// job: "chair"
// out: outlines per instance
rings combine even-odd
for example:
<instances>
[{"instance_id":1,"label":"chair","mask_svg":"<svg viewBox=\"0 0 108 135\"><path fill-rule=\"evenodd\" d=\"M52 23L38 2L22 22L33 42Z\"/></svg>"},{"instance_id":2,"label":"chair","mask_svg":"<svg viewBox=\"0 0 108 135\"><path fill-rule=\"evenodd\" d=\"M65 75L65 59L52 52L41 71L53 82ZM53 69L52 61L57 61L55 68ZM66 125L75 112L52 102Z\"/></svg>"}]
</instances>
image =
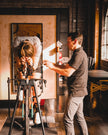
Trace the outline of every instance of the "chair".
<instances>
[{"instance_id":1,"label":"chair","mask_svg":"<svg viewBox=\"0 0 108 135\"><path fill-rule=\"evenodd\" d=\"M90 56L89 58L88 56L88 70L93 70L95 66L95 58L94 58Z\"/></svg>"}]
</instances>

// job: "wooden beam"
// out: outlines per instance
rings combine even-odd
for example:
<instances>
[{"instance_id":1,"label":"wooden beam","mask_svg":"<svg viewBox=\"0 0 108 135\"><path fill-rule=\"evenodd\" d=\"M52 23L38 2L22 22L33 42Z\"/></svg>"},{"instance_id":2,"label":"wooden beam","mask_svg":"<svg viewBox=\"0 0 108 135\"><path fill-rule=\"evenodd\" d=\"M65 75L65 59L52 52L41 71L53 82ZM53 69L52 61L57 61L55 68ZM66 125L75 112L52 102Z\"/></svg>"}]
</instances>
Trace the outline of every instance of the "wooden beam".
<instances>
[{"instance_id":1,"label":"wooden beam","mask_svg":"<svg viewBox=\"0 0 108 135\"><path fill-rule=\"evenodd\" d=\"M94 39L95 37L94 42L94 48L95 52L94 50L95 55L94 53L95 59L95 69L98 69L99 57L99 0L96 0L95 3L95 35Z\"/></svg>"}]
</instances>

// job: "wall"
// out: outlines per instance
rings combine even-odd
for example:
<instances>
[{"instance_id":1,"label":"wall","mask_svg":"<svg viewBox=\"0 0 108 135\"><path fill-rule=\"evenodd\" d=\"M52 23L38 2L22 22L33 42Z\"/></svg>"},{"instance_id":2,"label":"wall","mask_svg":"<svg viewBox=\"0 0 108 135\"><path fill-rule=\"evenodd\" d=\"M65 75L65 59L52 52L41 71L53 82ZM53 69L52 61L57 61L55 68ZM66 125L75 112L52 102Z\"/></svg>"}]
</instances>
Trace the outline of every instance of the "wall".
<instances>
[{"instance_id":1,"label":"wall","mask_svg":"<svg viewBox=\"0 0 108 135\"><path fill-rule=\"evenodd\" d=\"M91 40L92 42L91 38L88 37L88 32L90 37L92 34L91 28L88 28L88 21L90 25L91 21L92 23L92 16L91 16L88 14L88 10L92 9L91 6L88 6L90 4L90 0L89 1L89 2L86 0L70 0L66 1L62 0L40 0L42 1L33 0L29 1L29 0L24 1L20 0L19 1L15 0L1 0L0 3L0 14L3 15L47 15L45 14L49 15L53 14L54 15L57 13L60 18L59 19L56 23L60 22L61 24L60 23L59 27L56 27L57 31L56 30L56 35L60 41L62 41L66 46L66 37L68 32L76 31L77 30L81 30L81 32L83 32L85 36L84 41L84 48L87 53L91 51L92 51L93 45L93 44L88 43L88 38L90 42ZM63 10L65 11L65 8L69 10L66 14L66 12L62 12ZM68 56L68 51L65 52L66 56ZM69 57L71 54L71 50L69 53ZM65 46L63 46L63 49L65 49ZM90 17L91 17L89 21L88 19ZM67 14L68 12L68 15L67 17ZM47 14L46 12L47 9ZM59 14L60 11L61 13ZM89 9L87 8L89 7ZM90 52L89 54L91 54ZM64 54L63 56L65 56Z\"/></svg>"},{"instance_id":2,"label":"wall","mask_svg":"<svg viewBox=\"0 0 108 135\"><path fill-rule=\"evenodd\" d=\"M68 19L68 28L69 32L73 32L77 30L83 32L85 38L84 39L83 46L84 44L84 50L90 55L92 55L93 47L93 37L92 39L93 33L93 25L91 28L91 24L93 24L93 6L93 0L67 0L69 1L63 0L40 0L42 1L37 0L33 0L29 1L30 0L23 1L19 0L17 3L17 0L1 0L0 3L0 14L16 14L20 15L23 14L27 15L34 14L46 14L46 10L48 11L47 14L55 14L53 11L54 8L56 13L59 12L55 10L61 10L60 12L66 8L70 9L69 10ZM66 43L66 41L64 41L64 36L65 35L61 34L60 40L63 40L63 43ZM88 36L89 33L89 38ZM70 54L71 56L71 51ZM59 29L58 27L57 29Z\"/></svg>"},{"instance_id":3,"label":"wall","mask_svg":"<svg viewBox=\"0 0 108 135\"><path fill-rule=\"evenodd\" d=\"M0 54L0 91L0 100L4 100L8 99L8 91L7 78L11 76L11 57L10 52L11 48L11 23L42 23L43 25L43 49L44 53L43 55L43 59L49 59L55 62L56 58L56 54L54 51L53 55L50 56L50 51L54 49L56 46L56 17L55 15L49 16L33 16L26 15L28 16L18 15L1 15L0 18L0 49L1 47ZM44 86L44 93L42 94L42 98L56 98L56 73L53 71L49 71L49 69L45 69L44 67L44 77L47 81L47 85L46 89ZM16 98L15 94L11 94L11 99L15 99Z\"/></svg>"}]
</instances>

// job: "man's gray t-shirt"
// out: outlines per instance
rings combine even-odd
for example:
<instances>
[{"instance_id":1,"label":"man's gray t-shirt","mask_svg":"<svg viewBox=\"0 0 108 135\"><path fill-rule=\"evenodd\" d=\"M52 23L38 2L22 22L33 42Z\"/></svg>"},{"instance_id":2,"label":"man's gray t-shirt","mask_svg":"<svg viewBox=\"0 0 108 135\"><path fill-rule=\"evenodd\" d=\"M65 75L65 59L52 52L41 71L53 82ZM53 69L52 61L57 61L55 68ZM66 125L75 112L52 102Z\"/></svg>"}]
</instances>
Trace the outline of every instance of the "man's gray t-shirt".
<instances>
[{"instance_id":1,"label":"man's gray t-shirt","mask_svg":"<svg viewBox=\"0 0 108 135\"><path fill-rule=\"evenodd\" d=\"M75 68L76 70L69 78L68 76L67 82L69 94L73 94L71 95L75 97L80 97L84 96L88 94L87 89L88 73L88 61L87 56L83 49L83 47L79 47L81 48L76 49L73 53L72 57L68 63L71 67Z\"/></svg>"}]
</instances>

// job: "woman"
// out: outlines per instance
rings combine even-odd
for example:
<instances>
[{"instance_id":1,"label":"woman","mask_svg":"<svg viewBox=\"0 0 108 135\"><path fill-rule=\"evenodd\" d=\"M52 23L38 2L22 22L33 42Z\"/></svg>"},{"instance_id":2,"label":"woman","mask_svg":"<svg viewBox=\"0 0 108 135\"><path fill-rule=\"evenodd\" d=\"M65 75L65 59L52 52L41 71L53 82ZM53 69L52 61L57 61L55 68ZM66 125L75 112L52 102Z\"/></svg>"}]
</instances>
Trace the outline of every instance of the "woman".
<instances>
[{"instance_id":1,"label":"woman","mask_svg":"<svg viewBox=\"0 0 108 135\"><path fill-rule=\"evenodd\" d=\"M42 48L40 40L38 37L34 36L35 37L17 37L15 40L14 44L15 48L14 46L15 65L15 73L17 78L21 78L26 77L29 75L32 75L33 71L35 71L37 69L41 53ZM23 41L21 40L26 39Z\"/></svg>"}]
</instances>

